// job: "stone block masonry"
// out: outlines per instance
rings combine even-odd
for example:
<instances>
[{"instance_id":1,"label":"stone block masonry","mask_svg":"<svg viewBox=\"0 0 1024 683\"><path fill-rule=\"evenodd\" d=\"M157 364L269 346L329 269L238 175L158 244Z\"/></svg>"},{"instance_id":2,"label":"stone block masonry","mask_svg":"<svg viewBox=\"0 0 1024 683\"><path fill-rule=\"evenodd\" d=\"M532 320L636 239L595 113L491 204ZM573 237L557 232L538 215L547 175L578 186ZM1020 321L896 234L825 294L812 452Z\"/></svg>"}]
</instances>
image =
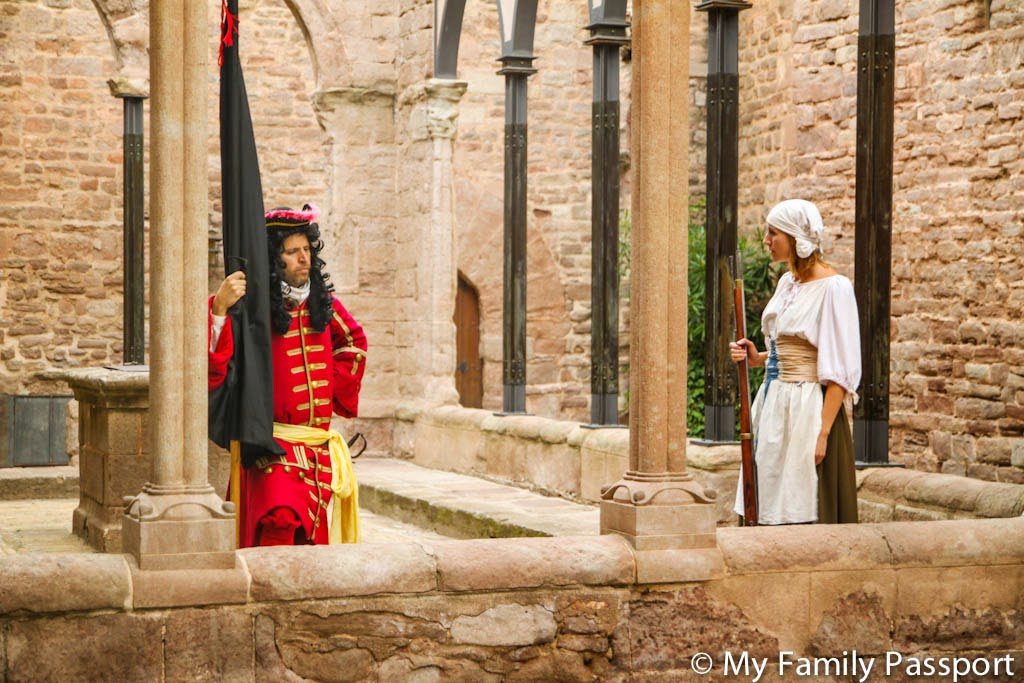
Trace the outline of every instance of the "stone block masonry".
<instances>
[{"instance_id":1,"label":"stone block masonry","mask_svg":"<svg viewBox=\"0 0 1024 683\"><path fill-rule=\"evenodd\" d=\"M727 529L717 535L727 571L718 579L696 583L645 585L636 583L634 557L627 543L615 536L512 539L323 547L249 549L237 553L236 582L224 582L210 572L138 572L124 556L98 555L0 556L0 670L7 681L50 680L245 681L304 679L314 681L412 680L428 676L446 680L486 681L690 679L698 653L707 653L714 679L728 680L727 662L756 660L773 680L793 675L795 661L845 657L855 649L861 666L872 666L871 681L915 680L901 669L884 668L898 657L954 657L1023 666L1019 653L1024 522L1016 519L851 526ZM48 579L59 573L65 590L54 592ZM841 680L835 671L818 680Z\"/></svg>"},{"instance_id":2,"label":"stone block masonry","mask_svg":"<svg viewBox=\"0 0 1024 683\"><path fill-rule=\"evenodd\" d=\"M1024 8L1009 0L924 0L897 6L890 459L912 468L1008 483L1024 483L1024 327L1024 189L1020 132L1024 115ZM419 218L431 203L422 183L429 158L416 149L402 97L430 79L432 4L425 1L303 3L262 0L242 5L242 50L267 202L275 206L312 201L324 207L328 268L348 308L368 326L372 354L362 403L375 450L391 443L396 403L420 391L422 311L411 309L426 280L416 271ZM127 2L0 0L0 33L31 38L7 41L0 62L0 390L7 394L67 394L58 371L121 363L121 103L110 90L147 92L146 15ZM853 277L853 251L857 1L797 2L770 0L740 13L740 133L739 226L752 233L776 200L800 194L818 202L835 239L829 259ZM540 3L535 46L539 71L530 81L528 409L545 419L588 419L590 326L590 48L585 46L586 7ZM494 3L467 4L458 74L469 86L459 105L451 168L456 267L480 289L486 409L500 407L503 78L495 74L499 28ZM689 186L695 198L703 191L706 22L696 16L691 22ZM630 62L622 62L623 208L630 203ZM210 136L210 232L219 230L217 136ZM217 48L218 5L210 3L209 32L211 56ZM216 120L216 75L210 70L210 121ZM451 325L450 309L429 328L435 331ZM620 358L628 358L628 330L623 330Z\"/></svg>"}]
</instances>

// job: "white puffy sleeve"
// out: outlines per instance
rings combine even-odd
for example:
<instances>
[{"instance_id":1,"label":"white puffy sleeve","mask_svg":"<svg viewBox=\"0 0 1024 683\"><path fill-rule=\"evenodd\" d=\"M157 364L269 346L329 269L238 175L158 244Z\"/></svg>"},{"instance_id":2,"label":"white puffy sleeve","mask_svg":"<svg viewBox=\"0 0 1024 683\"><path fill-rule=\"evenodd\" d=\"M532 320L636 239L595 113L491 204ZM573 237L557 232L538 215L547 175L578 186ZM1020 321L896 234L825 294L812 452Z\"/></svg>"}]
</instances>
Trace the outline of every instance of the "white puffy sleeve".
<instances>
[{"instance_id":1,"label":"white puffy sleeve","mask_svg":"<svg viewBox=\"0 0 1024 683\"><path fill-rule=\"evenodd\" d=\"M860 383L862 373L859 322L857 304L852 283L844 276L829 278L828 289L823 299L818 331L818 376L821 383L832 382L840 385L857 400L856 391Z\"/></svg>"}]
</instances>

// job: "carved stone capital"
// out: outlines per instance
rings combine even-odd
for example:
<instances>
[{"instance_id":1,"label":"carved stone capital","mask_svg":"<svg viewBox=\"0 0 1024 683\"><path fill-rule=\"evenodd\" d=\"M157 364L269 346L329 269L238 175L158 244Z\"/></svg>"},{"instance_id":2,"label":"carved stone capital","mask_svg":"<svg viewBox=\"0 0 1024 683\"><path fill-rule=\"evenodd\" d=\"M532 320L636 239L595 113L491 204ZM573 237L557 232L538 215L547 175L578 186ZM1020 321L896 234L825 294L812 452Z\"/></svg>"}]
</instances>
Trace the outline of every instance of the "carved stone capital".
<instances>
[{"instance_id":1,"label":"carved stone capital","mask_svg":"<svg viewBox=\"0 0 1024 683\"><path fill-rule=\"evenodd\" d=\"M410 137L414 140L437 139L454 139L457 133L458 105L469 84L463 81L440 79L432 79L407 88L398 98L399 108L412 108L409 117Z\"/></svg>"}]
</instances>

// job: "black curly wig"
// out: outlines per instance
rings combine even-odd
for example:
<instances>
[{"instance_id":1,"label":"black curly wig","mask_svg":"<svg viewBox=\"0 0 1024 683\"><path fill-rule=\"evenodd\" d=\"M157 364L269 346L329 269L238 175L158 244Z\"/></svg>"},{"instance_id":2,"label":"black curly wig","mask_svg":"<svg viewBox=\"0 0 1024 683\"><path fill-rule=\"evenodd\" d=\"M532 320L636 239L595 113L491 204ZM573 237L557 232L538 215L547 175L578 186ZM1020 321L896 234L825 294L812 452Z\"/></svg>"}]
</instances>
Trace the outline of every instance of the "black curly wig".
<instances>
[{"instance_id":1,"label":"black curly wig","mask_svg":"<svg viewBox=\"0 0 1024 683\"><path fill-rule=\"evenodd\" d=\"M314 222L302 226L268 229L268 258L270 266L270 279L269 290L272 326L277 333L282 334L288 331L292 320L287 308L282 285L284 281L283 274L285 265L280 256L284 241L292 235L301 234L307 237L310 245L311 256L310 279L310 293L307 302L312 328L321 333L328 325L333 315L332 296L334 289L329 276L324 270L325 262L318 256L323 248L318 224Z\"/></svg>"}]
</instances>

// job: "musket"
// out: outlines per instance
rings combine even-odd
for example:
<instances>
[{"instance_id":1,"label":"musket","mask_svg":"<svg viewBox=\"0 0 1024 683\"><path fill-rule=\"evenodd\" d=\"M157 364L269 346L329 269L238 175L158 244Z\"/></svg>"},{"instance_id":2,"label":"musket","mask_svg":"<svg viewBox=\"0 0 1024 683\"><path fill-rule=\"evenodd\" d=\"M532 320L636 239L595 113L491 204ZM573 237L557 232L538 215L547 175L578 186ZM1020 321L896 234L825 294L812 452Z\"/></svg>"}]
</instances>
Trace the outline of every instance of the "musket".
<instances>
[{"instance_id":1,"label":"musket","mask_svg":"<svg viewBox=\"0 0 1024 683\"><path fill-rule=\"evenodd\" d=\"M740 432L739 437L741 449L741 471L743 486L743 498L744 514L742 518L742 526L758 526L758 516L756 466L754 460L751 418L751 400L748 367L746 357L737 364L739 377L738 388L740 403L739 428ZM733 292L734 302L734 312L737 340L746 338L746 325L745 298L740 255L738 251L735 259L729 258L734 284Z\"/></svg>"}]
</instances>

